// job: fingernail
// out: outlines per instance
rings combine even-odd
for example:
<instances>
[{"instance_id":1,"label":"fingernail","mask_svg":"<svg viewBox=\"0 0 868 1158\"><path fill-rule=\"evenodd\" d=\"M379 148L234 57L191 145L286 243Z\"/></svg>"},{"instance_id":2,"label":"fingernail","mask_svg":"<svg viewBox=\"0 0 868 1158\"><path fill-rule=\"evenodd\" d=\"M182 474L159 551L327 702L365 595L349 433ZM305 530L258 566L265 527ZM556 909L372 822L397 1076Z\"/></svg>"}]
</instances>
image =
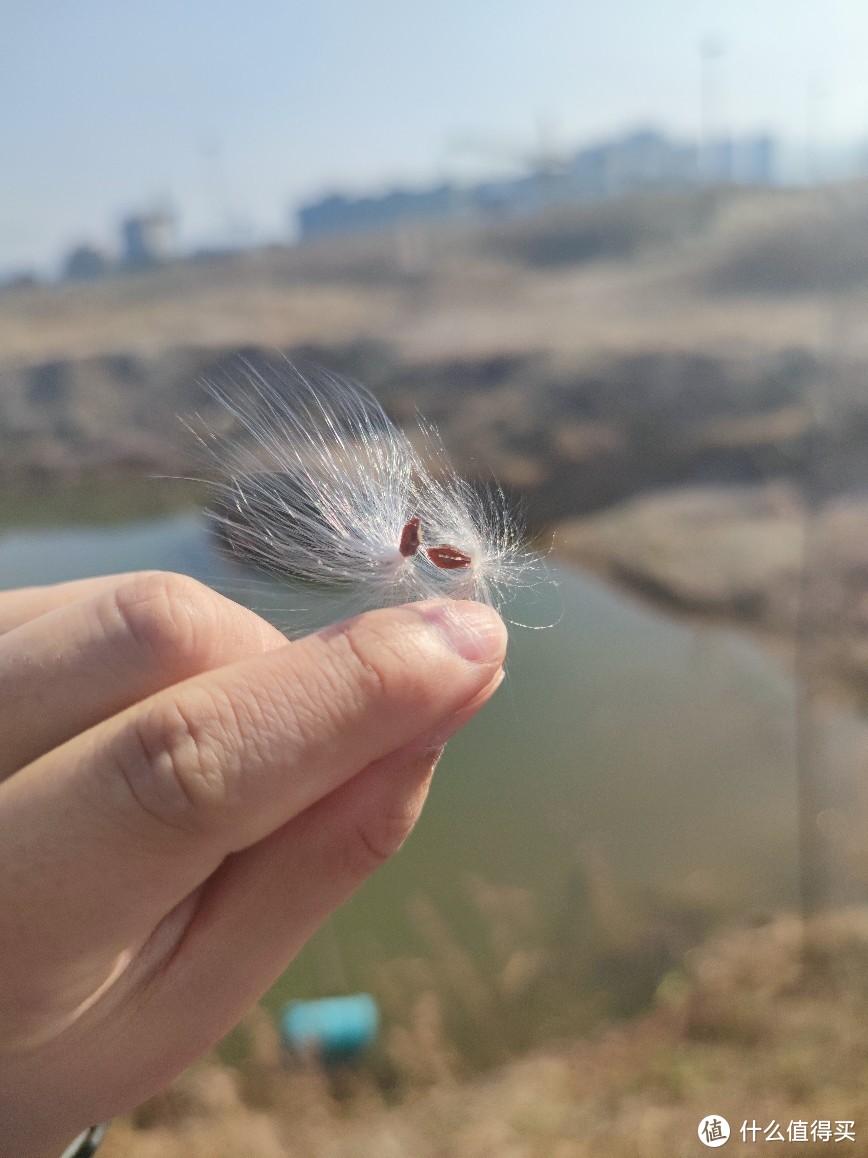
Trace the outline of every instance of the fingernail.
<instances>
[{"instance_id":1,"label":"fingernail","mask_svg":"<svg viewBox=\"0 0 868 1158\"><path fill-rule=\"evenodd\" d=\"M419 611L428 622L437 629L447 644L467 661L478 663L490 663L502 660L506 648L507 636L506 628L500 617L490 608L483 604L469 601L449 601L420 607Z\"/></svg>"}]
</instances>

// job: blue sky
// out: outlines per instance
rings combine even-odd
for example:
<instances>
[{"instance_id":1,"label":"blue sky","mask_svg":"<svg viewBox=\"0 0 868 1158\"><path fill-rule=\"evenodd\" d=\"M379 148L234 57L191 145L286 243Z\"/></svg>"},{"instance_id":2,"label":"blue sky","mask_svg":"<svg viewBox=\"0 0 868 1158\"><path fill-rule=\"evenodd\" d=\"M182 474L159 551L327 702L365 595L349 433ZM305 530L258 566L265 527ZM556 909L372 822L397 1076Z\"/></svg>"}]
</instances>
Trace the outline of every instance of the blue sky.
<instances>
[{"instance_id":1,"label":"blue sky","mask_svg":"<svg viewBox=\"0 0 868 1158\"><path fill-rule=\"evenodd\" d=\"M123 213L169 198L179 212L182 237L188 244L220 240L230 219L257 239L287 237L288 208L299 200L336 187L355 191L472 172L454 144L462 135L530 149L540 120L564 146L650 123L695 138L698 129L699 43L715 36L725 52L714 65L715 116L733 132L769 129L803 143L807 125L837 141L868 136L868 5L862 0L515 0L281 0L147 0L0 0L0 271L31 264L45 268L76 241L111 243Z\"/></svg>"}]
</instances>

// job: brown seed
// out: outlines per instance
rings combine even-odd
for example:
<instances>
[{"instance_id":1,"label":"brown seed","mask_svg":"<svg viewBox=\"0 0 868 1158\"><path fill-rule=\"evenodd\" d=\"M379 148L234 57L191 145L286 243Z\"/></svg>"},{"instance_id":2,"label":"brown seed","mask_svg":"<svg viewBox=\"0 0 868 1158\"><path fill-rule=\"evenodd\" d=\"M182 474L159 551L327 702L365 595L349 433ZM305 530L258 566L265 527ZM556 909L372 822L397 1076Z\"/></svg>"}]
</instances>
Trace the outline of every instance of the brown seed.
<instances>
[{"instance_id":1,"label":"brown seed","mask_svg":"<svg viewBox=\"0 0 868 1158\"><path fill-rule=\"evenodd\" d=\"M457 569L466 567L471 565L472 561L471 557L454 547L447 545L427 548L427 556L434 565L442 569Z\"/></svg>"},{"instance_id":2,"label":"brown seed","mask_svg":"<svg viewBox=\"0 0 868 1158\"><path fill-rule=\"evenodd\" d=\"M413 516L405 525L402 531L399 547L399 551L402 556L409 557L416 554L420 545L421 540L419 531L420 521L419 516Z\"/></svg>"}]
</instances>

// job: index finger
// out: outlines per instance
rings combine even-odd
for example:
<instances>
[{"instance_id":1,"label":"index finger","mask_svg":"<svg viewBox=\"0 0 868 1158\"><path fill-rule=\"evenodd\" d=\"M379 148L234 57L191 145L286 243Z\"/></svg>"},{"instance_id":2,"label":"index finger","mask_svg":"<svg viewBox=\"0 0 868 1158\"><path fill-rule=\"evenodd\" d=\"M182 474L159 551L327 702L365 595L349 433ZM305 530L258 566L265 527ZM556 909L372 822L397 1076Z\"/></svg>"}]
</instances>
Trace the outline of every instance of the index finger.
<instances>
[{"instance_id":1,"label":"index finger","mask_svg":"<svg viewBox=\"0 0 868 1158\"><path fill-rule=\"evenodd\" d=\"M47 613L113 589L124 579L132 579L137 573L129 572L70 581L54 584L13 589L0 592L0 636Z\"/></svg>"}]
</instances>

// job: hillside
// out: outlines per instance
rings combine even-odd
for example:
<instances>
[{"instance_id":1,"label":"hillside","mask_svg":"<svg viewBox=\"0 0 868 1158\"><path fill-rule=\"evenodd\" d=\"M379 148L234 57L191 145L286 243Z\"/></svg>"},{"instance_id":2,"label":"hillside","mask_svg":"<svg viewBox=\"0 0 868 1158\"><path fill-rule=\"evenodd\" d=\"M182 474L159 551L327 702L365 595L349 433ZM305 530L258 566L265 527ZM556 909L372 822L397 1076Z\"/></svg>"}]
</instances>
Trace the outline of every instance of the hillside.
<instances>
[{"instance_id":1,"label":"hillside","mask_svg":"<svg viewBox=\"0 0 868 1158\"><path fill-rule=\"evenodd\" d=\"M868 230L862 185L825 194L732 190L639 198L475 230L433 232L420 229L290 249L271 249L172 264L147 272L82 283L5 290L0 296L0 468L4 482L102 474L190 473L194 445L177 418L209 407L198 381L227 367L234 353L284 351L366 380L400 421L411 424L417 408L437 423L460 468L495 475L528 497L534 529L661 485L799 476L821 403L839 410L838 459L861 485L868 331L853 323L868 306Z\"/></svg>"}]
</instances>

